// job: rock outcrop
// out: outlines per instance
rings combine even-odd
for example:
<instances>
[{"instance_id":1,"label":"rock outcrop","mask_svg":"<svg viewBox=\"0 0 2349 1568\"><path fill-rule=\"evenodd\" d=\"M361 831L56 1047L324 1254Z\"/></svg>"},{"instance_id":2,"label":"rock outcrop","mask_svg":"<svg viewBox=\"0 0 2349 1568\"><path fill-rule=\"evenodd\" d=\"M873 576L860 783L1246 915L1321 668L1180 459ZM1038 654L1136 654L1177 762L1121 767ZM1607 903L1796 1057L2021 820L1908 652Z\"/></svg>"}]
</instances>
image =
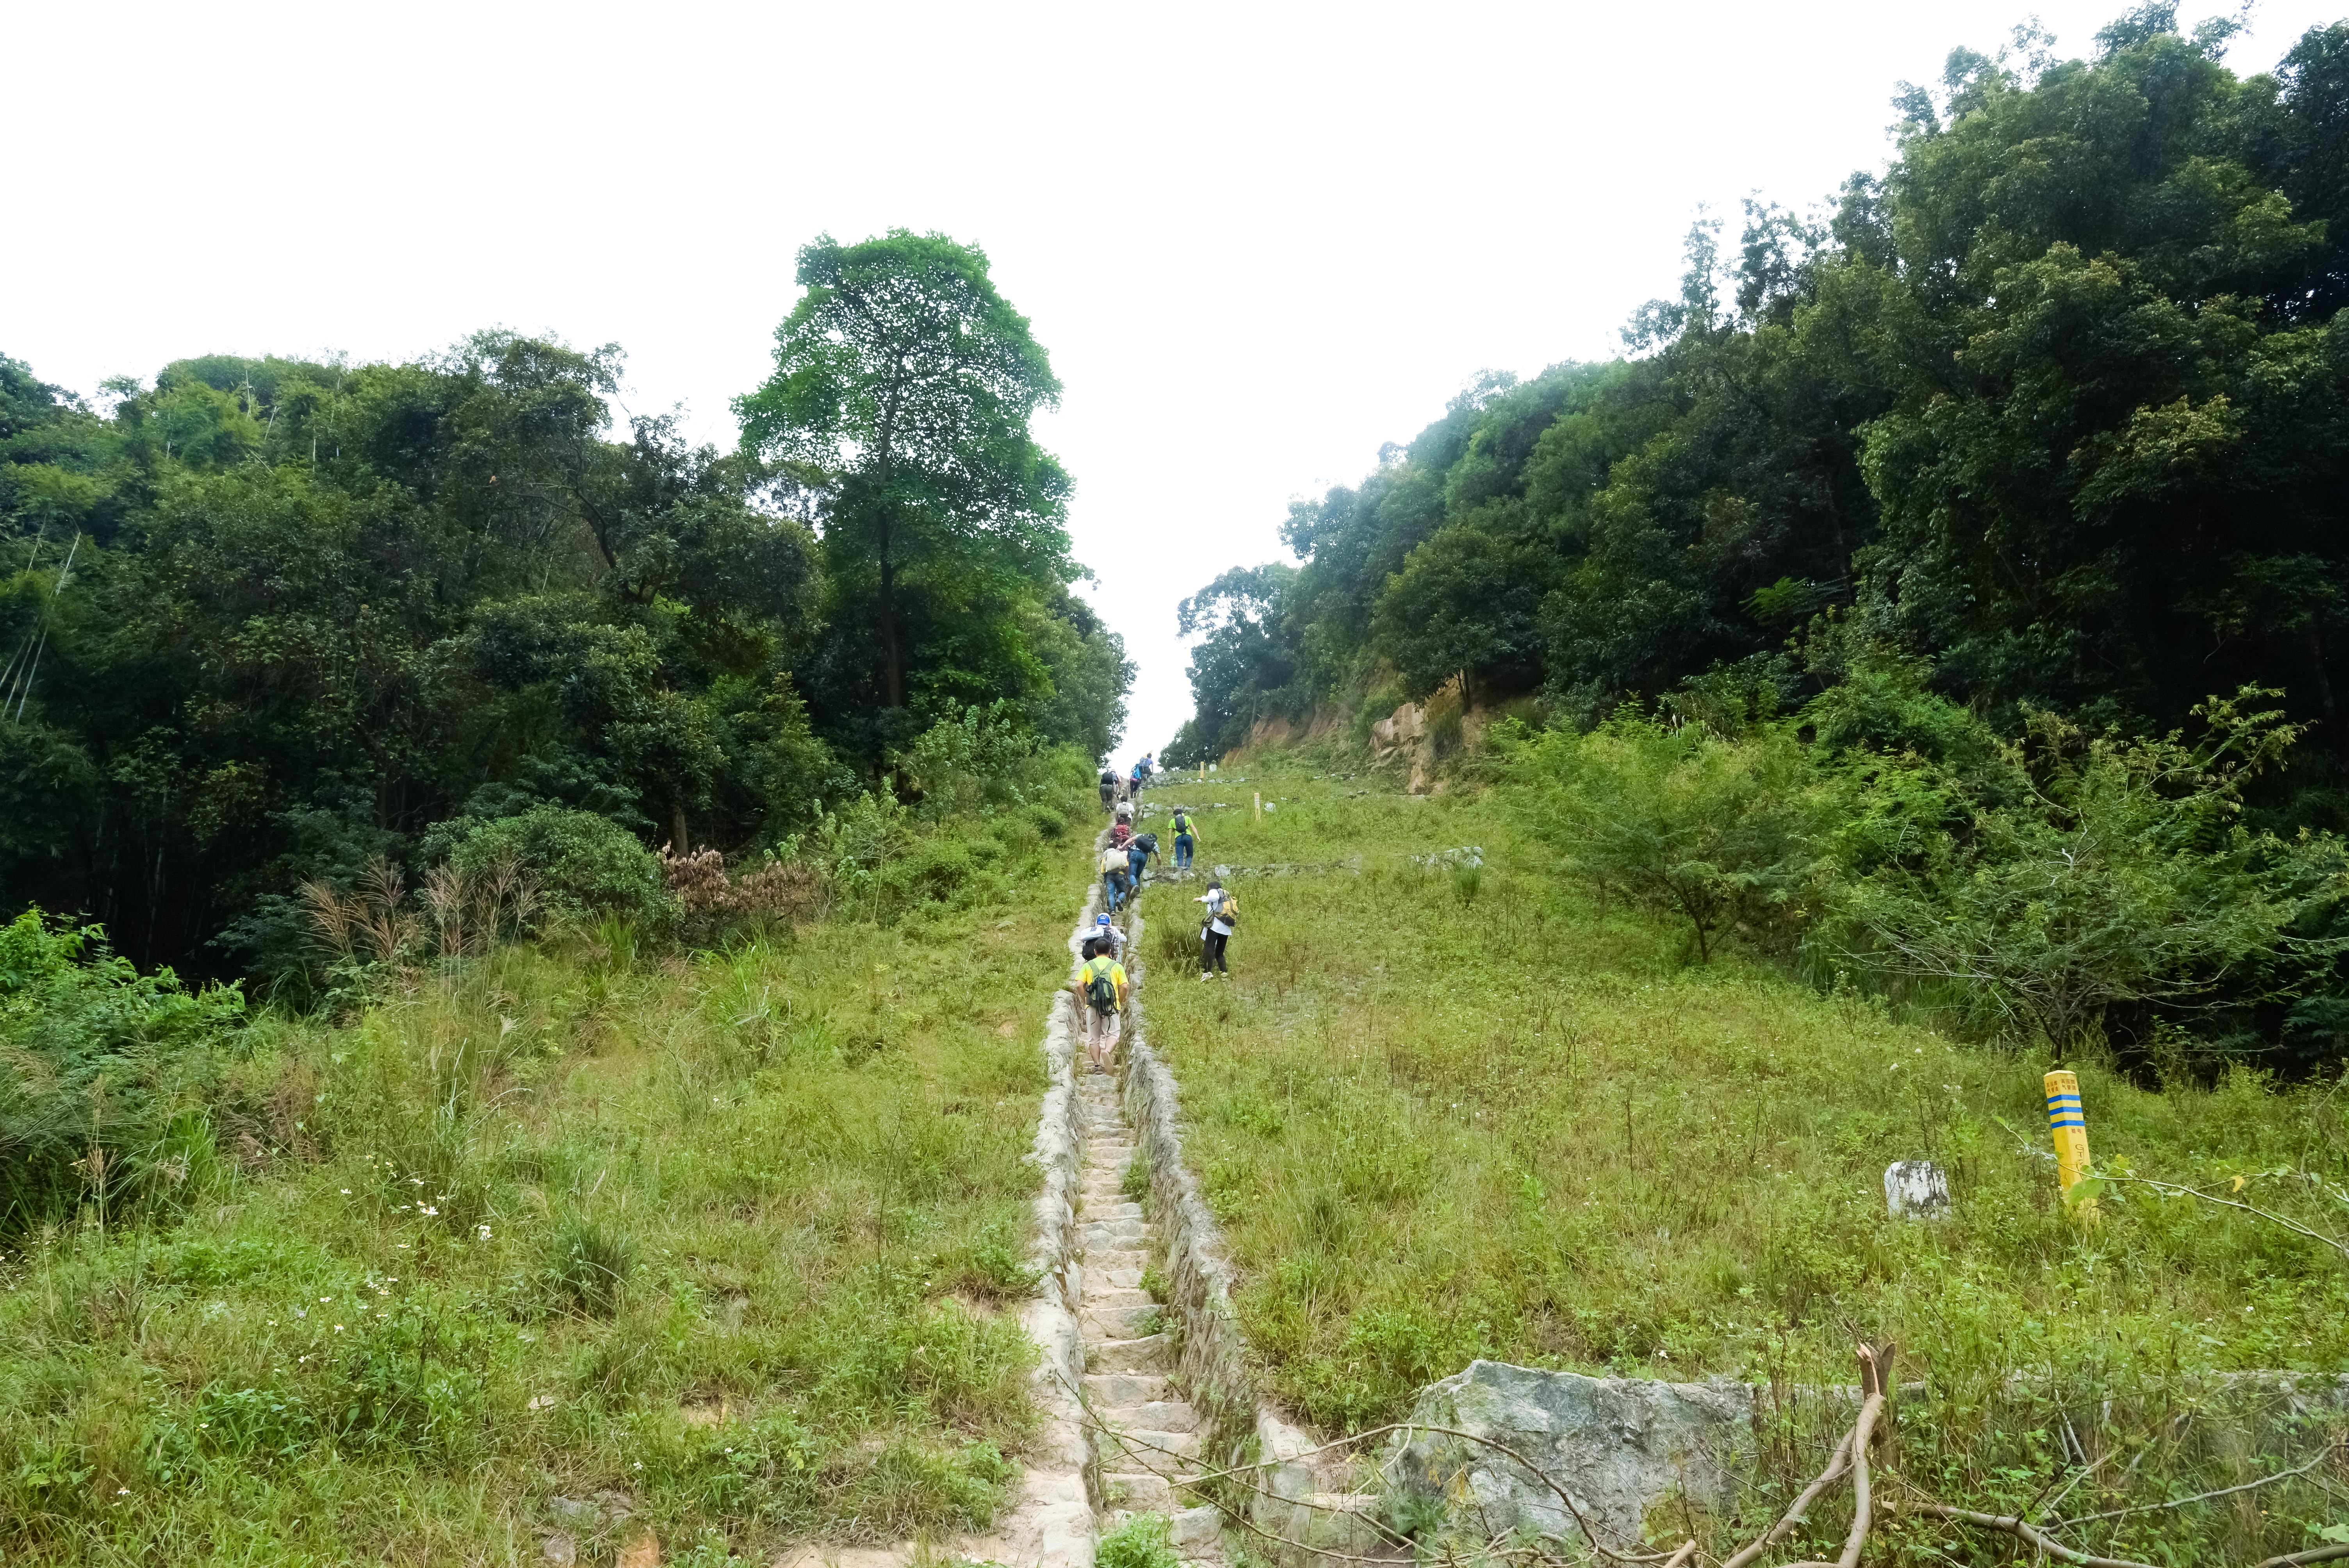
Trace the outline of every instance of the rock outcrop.
<instances>
[{"instance_id":1,"label":"rock outcrop","mask_svg":"<svg viewBox=\"0 0 2349 1568\"><path fill-rule=\"evenodd\" d=\"M1423 1391L1411 1420L1472 1435L1515 1451L1562 1488L1607 1549L1637 1549L1651 1509L1678 1494L1701 1511L1718 1514L1732 1509L1755 1465L1753 1395L1748 1386L1732 1382L1682 1384L1539 1371L1482 1359ZM1442 1433L1415 1432L1385 1466L1392 1488L1447 1504L1457 1517L1475 1519L1478 1536L1526 1529L1578 1542L1583 1529L1551 1486L1493 1446Z\"/></svg>"}]
</instances>

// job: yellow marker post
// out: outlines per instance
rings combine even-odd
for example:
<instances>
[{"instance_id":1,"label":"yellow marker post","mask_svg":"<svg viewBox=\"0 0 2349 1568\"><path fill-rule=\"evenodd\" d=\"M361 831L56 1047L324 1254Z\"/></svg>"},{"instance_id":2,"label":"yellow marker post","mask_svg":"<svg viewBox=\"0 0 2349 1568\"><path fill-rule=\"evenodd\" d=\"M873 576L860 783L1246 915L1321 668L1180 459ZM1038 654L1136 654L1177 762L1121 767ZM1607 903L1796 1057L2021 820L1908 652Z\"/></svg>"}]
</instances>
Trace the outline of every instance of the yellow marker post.
<instances>
[{"instance_id":1,"label":"yellow marker post","mask_svg":"<svg viewBox=\"0 0 2349 1568\"><path fill-rule=\"evenodd\" d=\"M2090 1152L2076 1074L2065 1069L2047 1072L2043 1079L2048 1124L2057 1161L2059 1189L2066 1194L2087 1173L2090 1164ZM2096 1211L2093 1197L2079 1203L2078 1212L2084 1220L2094 1219Z\"/></svg>"},{"instance_id":2,"label":"yellow marker post","mask_svg":"<svg viewBox=\"0 0 2349 1568\"><path fill-rule=\"evenodd\" d=\"M1254 820L1260 822L1262 809L1262 799L1260 791L1254 793Z\"/></svg>"}]
</instances>

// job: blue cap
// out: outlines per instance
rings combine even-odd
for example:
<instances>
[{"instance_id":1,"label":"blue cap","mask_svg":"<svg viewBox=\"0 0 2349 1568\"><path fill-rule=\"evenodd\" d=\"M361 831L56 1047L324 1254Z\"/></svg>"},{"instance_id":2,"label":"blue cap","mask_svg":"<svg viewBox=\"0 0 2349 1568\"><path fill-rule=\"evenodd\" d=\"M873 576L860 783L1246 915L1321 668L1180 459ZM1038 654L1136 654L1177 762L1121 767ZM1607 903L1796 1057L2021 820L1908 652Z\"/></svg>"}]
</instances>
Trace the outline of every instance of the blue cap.
<instances>
[{"instance_id":1,"label":"blue cap","mask_svg":"<svg viewBox=\"0 0 2349 1568\"><path fill-rule=\"evenodd\" d=\"M1096 924L1100 926L1106 926L1112 924L1112 917L1104 912L1097 916Z\"/></svg>"}]
</instances>

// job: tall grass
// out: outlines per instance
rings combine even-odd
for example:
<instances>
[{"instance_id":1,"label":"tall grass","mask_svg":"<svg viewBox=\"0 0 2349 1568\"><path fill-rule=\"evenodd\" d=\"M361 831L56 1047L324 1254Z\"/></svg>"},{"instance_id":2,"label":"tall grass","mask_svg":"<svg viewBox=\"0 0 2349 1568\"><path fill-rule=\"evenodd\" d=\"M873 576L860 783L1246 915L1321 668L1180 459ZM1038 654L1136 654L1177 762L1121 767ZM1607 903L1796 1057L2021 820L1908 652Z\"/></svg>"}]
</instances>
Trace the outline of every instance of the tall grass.
<instances>
[{"instance_id":1,"label":"tall grass","mask_svg":"<svg viewBox=\"0 0 2349 1568\"><path fill-rule=\"evenodd\" d=\"M244 1033L230 1074L283 1117L242 1140L202 1128L173 1202L105 1229L60 1215L0 1254L0 1554L22 1563L535 1560L541 1535L562 1525L588 1559L649 1528L672 1548L767 1556L807 1536L870 1542L983 1528L1003 1499L1033 1419L1024 1386L1031 1352L1007 1304L1030 1284L1019 1263L1033 1171L1022 1165L1042 1080L1034 1030L1065 965L1061 939L1085 870L1029 833L997 866L986 900L915 911L886 930L842 919L714 954L664 957L618 924L557 949L514 945L384 984L344 1025L269 1019ZM568 1502L609 1493L590 1532Z\"/></svg>"},{"instance_id":2,"label":"tall grass","mask_svg":"<svg viewBox=\"0 0 2349 1568\"><path fill-rule=\"evenodd\" d=\"M1730 947L1707 966L1684 962L1682 937L1619 906L1605 917L1552 869L1500 797L1411 799L1278 771L1261 758L1247 770L1278 814L1209 810L1201 824L1217 862L1312 866L1360 852L1362 873L1235 878L1245 915L1227 985L1158 985L1146 992L1147 1024L1183 1082L1193 1156L1239 1268L1238 1312L1278 1398L1324 1429L1358 1429L1405 1415L1418 1388L1482 1356L1537 1366L1682 1379L1724 1376L1775 1386L1851 1380L1851 1344L1898 1338L1931 1386L1943 1443L1910 1451L1968 1495L2030 1494L2055 1457L2120 1439L2095 1418L2203 1399L2209 1374L2248 1368L2349 1371L2349 1274L2333 1253L2244 1214L2188 1202L2110 1204L2094 1230L2072 1222L2042 1156L2040 1060L1958 1045L1854 995L1824 995ZM2212 1086L2154 1090L2093 1064L2081 1073L2096 1156L2180 1180L2246 1188L2283 1207L2318 1201L2271 1171L2308 1167L2349 1179L2336 1086L2280 1087L2241 1068ZM1880 1179L1889 1161L1917 1157L1949 1167L1957 1205L1940 1223L1888 1218ZM2158 1488L2216 1465L2220 1485L2256 1471L2263 1440L2246 1431L2230 1458L2153 1423L2180 1447L2131 1483ZM1156 910L1152 958L1172 964L1186 924L1170 903ZM1486 848L1477 882L1420 858L1468 843ZM1165 799L1214 801L1214 783L1168 789Z\"/></svg>"}]
</instances>

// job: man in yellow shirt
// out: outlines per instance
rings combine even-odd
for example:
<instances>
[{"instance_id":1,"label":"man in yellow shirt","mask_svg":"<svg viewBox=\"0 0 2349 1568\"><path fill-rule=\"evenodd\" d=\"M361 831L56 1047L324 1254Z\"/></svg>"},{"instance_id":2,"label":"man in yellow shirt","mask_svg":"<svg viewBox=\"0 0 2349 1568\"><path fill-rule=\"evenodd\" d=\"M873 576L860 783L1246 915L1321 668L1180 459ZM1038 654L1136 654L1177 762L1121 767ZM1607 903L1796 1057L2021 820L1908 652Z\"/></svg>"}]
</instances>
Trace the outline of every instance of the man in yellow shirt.
<instances>
[{"instance_id":1,"label":"man in yellow shirt","mask_svg":"<svg viewBox=\"0 0 2349 1568\"><path fill-rule=\"evenodd\" d=\"M1084 1022L1090 1070L1096 1073L1107 1072L1118 1040L1121 1016L1128 1002L1128 977L1109 943L1106 939L1087 942L1087 956L1072 985Z\"/></svg>"}]
</instances>

